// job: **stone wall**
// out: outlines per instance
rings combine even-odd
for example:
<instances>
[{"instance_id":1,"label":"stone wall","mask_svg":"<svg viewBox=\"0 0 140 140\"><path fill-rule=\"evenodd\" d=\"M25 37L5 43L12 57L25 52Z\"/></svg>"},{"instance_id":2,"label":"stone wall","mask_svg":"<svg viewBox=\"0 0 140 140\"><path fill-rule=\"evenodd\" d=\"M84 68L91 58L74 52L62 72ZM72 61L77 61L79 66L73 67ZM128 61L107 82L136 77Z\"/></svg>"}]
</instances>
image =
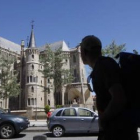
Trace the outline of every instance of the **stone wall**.
<instances>
[{"instance_id":1,"label":"stone wall","mask_svg":"<svg viewBox=\"0 0 140 140\"><path fill-rule=\"evenodd\" d=\"M20 116L24 116L31 120L32 119L36 119L34 120L41 119L46 119L46 115L44 111L44 109L37 109L39 108L35 109L37 108L28 107L27 110L21 110L11 111L11 114L20 115Z\"/></svg>"}]
</instances>

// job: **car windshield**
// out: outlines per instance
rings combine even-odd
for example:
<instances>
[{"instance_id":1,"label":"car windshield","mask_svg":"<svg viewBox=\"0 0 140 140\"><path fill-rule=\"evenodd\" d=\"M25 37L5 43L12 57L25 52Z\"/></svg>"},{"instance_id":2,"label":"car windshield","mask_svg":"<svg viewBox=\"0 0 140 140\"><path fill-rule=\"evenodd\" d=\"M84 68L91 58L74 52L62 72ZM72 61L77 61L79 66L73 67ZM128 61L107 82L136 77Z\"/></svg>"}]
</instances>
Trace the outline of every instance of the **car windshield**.
<instances>
[{"instance_id":1,"label":"car windshield","mask_svg":"<svg viewBox=\"0 0 140 140\"><path fill-rule=\"evenodd\" d=\"M5 113L7 112L3 109L1 108L0 108L0 114Z\"/></svg>"}]
</instances>

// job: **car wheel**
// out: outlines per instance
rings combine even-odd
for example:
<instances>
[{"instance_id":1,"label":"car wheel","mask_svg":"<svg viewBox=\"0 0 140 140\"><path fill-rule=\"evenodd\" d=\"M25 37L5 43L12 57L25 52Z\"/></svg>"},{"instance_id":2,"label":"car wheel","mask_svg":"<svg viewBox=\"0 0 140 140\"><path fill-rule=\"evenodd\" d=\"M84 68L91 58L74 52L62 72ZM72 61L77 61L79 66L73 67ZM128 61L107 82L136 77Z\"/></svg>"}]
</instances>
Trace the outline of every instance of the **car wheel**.
<instances>
[{"instance_id":1,"label":"car wheel","mask_svg":"<svg viewBox=\"0 0 140 140\"><path fill-rule=\"evenodd\" d=\"M8 138L10 138L14 136L15 132L15 131L14 127L10 124L5 124L1 126L0 129L0 136L5 139Z\"/></svg>"},{"instance_id":2,"label":"car wheel","mask_svg":"<svg viewBox=\"0 0 140 140\"><path fill-rule=\"evenodd\" d=\"M60 126L55 126L52 131L53 135L56 137L61 137L64 133L64 129Z\"/></svg>"}]
</instances>

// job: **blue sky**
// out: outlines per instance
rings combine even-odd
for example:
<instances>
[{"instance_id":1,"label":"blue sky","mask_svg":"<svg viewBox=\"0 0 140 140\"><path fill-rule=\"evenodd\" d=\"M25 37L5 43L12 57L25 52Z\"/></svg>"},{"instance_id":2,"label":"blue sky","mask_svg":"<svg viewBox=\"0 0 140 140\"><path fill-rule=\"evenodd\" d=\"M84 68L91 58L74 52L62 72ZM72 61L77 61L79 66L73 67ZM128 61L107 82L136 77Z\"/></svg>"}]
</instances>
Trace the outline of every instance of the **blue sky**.
<instances>
[{"instance_id":1,"label":"blue sky","mask_svg":"<svg viewBox=\"0 0 140 140\"><path fill-rule=\"evenodd\" d=\"M26 41L28 35L30 37L31 25L31 21L34 20L34 29L36 40L36 45L41 46L47 43L52 43L57 41L64 40L71 48L76 46L81 40L85 36L91 34L98 36L102 40L103 47L109 44L115 39L117 45L121 44L126 43L127 51L132 52L133 48L140 52L140 0L78 0L0 0L0 36L16 43L20 44L22 39Z\"/></svg>"}]
</instances>

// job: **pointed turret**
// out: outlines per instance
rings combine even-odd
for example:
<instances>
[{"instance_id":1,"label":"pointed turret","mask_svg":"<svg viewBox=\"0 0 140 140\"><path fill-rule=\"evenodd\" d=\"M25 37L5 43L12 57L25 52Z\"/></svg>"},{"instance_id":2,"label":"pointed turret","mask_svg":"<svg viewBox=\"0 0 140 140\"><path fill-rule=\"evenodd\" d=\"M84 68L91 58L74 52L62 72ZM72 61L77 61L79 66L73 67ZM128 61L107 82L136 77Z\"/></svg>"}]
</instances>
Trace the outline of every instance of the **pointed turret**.
<instances>
[{"instance_id":1,"label":"pointed turret","mask_svg":"<svg viewBox=\"0 0 140 140\"><path fill-rule=\"evenodd\" d=\"M29 44L28 48L32 48L36 47L35 38L34 33L33 26L32 24L32 28L30 38Z\"/></svg>"}]
</instances>

